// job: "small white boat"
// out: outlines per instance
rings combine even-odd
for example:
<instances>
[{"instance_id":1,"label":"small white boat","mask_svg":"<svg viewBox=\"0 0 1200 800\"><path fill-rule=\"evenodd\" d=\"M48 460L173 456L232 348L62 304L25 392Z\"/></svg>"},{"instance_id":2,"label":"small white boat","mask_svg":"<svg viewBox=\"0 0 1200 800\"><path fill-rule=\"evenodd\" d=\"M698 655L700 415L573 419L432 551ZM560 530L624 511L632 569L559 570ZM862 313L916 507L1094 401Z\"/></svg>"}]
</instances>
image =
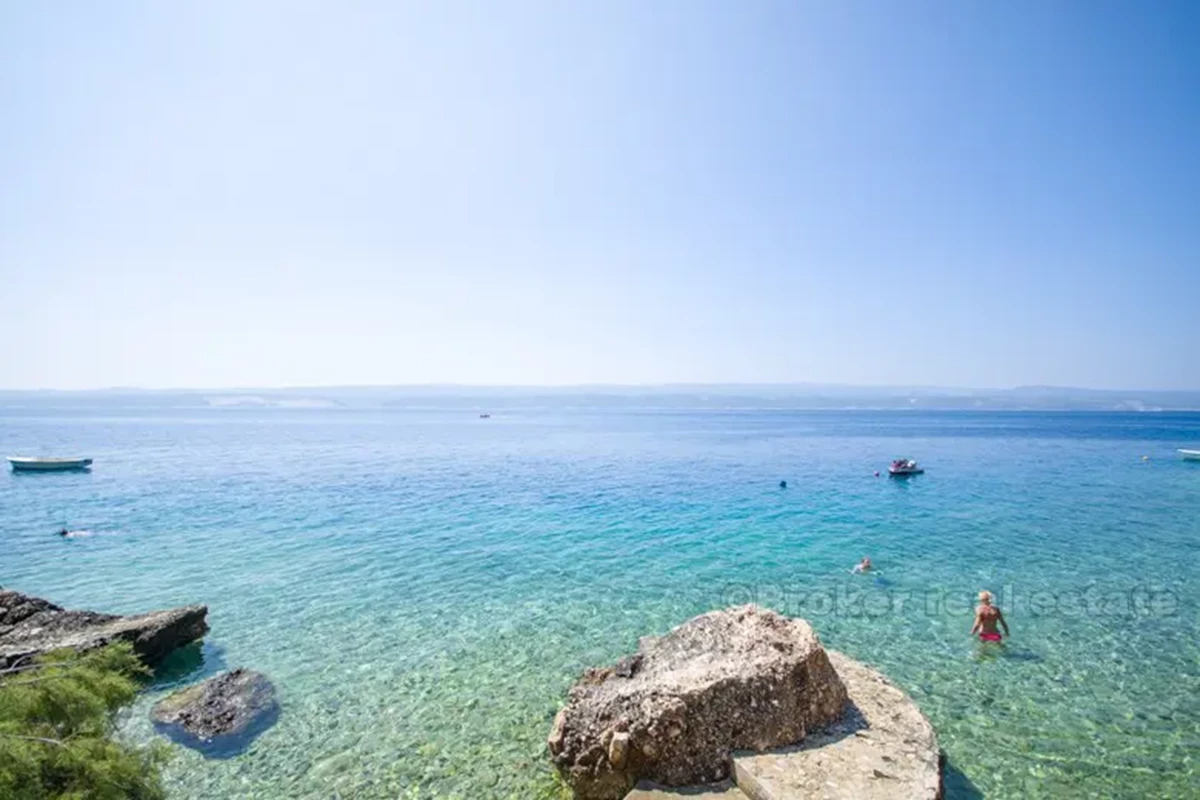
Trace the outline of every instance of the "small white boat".
<instances>
[{"instance_id":1,"label":"small white boat","mask_svg":"<svg viewBox=\"0 0 1200 800\"><path fill-rule=\"evenodd\" d=\"M891 463L888 469L889 475L894 476L902 476L922 474L924 472L923 468L919 467L916 461L909 459L897 459Z\"/></svg>"},{"instance_id":2,"label":"small white boat","mask_svg":"<svg viewBox=\"0 0 1200 800\"><path fill-rule=\"evenodd\" d=\"M65 458L43 457L8 457L7 459L14 471L61 471L84 470L89 468L94 460L90 458Z\"/></svg>"},{"instance_id":3,"label":"small white boat","mask_svg":"<svg viewBox=\"0 0 1200 800\"><path fill-rule=\"evenodd\" d=\"M1180 449L1178 451L1184 460L1200 461L1200 450Z\"/></svg>"}]
</instances>

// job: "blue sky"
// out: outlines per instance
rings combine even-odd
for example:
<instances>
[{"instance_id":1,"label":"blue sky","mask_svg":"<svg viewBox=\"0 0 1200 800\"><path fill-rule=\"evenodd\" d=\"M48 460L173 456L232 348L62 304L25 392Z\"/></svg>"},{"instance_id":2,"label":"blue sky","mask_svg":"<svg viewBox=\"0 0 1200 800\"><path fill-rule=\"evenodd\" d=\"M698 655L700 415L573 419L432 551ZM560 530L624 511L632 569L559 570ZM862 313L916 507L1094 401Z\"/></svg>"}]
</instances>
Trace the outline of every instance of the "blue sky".
<instances>
[{"instance_id":1,"label":"blue sky","mask_svg":"<svg viewBox=\"0 0 1200 800\"><path fill-rule=\"evenodd\" d=\"M0 357L0 388L181 387L439 383L509 384L775 382L981 386L1052 384L1116 388L1200 388L1200 2L560 2L0 2L0 316L8 332Z\"/></svg>"}]
</instances>

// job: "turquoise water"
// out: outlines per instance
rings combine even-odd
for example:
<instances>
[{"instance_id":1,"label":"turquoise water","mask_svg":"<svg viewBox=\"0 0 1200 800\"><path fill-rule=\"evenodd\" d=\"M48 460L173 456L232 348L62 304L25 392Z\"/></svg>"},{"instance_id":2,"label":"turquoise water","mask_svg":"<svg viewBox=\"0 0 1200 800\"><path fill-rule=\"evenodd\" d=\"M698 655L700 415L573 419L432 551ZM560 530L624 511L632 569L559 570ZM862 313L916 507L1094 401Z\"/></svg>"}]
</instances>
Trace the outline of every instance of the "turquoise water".
<instances>
[{"instance_id":1,"label":"turquoise water","mask_svg":"<svg viewBox=\"0 0 1200 800\"><path fill-rule=\"evenodd\" d=\"M497 399L489 421L462 407L418 410L262 410L103 405L0 407L0 451L85 453L97 459L91 474L0 475L0 583L71 605L126 613L192 602L208 603L212 630L197 661L179 663L170 679L191 681L228 667L248 665L273 677L284 709L279 722L238 758L210 761L182 748L166 771L173 798L393 798L407 791L418 797L535 798L554 792L543 742L565 690L585 666L605 663L634 648L639 635L661 632L703 610L752 599L811 620L826 643L883 669L914 696L933 721L949 759L951 797L1200 797L1200 465L1178 461L1173 448L1200 441L1200 414L705 411L506 407ZM1015 633L1004 654L982 653L968 637L971 596L982 587L997 592ZM906 482L871 474L901 454L918 457L930 471ZM122 727L134 739L154 736L144 712L169 679L132 709ZM865 553L880 573L865 579L846 572ZM51 534L61 525L92 530L91 537L65 541Z\"/></svg>"}]
</instances>

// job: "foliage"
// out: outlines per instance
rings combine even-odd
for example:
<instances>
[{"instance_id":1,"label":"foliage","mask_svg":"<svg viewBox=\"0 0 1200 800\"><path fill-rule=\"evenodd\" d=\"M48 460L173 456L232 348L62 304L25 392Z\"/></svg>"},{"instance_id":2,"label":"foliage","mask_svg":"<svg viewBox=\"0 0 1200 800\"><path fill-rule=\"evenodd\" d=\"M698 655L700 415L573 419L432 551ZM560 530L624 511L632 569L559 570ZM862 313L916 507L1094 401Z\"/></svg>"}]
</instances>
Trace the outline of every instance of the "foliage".
<instances>
[{"instance_id":1,"label":"foliage","mask_svg":"<svg viewBox=\"0 0 1200 800\"><path fill-rule=\"evenodd\" d=\"M117 741L113 736L115 711L132 700L139 688L138 679L147 672L127 643L119 643L82 655L69 650L50 654L32 664L0 672L0 797L15 800L159 800L165 796L157 771L167 752L163 747L139 748Z\"/></svg>"}]
</instances>

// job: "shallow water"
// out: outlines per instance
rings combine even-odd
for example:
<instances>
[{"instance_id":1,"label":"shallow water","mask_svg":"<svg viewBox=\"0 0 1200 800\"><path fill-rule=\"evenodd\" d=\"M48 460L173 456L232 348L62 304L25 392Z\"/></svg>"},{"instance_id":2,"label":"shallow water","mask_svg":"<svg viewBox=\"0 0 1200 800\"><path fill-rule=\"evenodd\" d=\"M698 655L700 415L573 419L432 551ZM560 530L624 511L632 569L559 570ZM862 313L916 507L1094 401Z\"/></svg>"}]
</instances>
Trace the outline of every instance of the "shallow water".
<instances>
[{"instance_id":1,"label":"shallow water","mask_svg":"<svg viewBox=\"0 0 1200 800\"><path fill-rule=\"evenodd\" d=\"M408 790L421 797L532 798L554 792L543 741L567 687L585 666L613 661L645 634L661 632L701 611L751 599L810 619L828 645L879 667L910 692L932 719L950 761L950 797L1200 797L1200 465L1178 461L1173 448L1200 441L1200 414L595 410L562 407L508 408L496 399L489 421L468 410L317 410L164 408L99 405L0 407L0 451L81 453L97 459L92 473L0 476L0 583L71 605L126 613L198 601L209 604L212 631L193 663L181 656L172 678L187 682L235 665L262 670L276 681L283 710L278 723L236 758L209 759L182 748L166 772L173 797L393 798ZM983 651L969 637L971 598L982 587L997 593L1015 634L1003 651ZM144 712L170 683L164 680L129 713L123 730L139 740L155 736ZM919 457L929 472L906 481L871 475L900 455ZM865 553L879 574L853 577L847 571ZM93 533L67 541L52 534L63 525Z\"/></svg>"}]
</instances>

